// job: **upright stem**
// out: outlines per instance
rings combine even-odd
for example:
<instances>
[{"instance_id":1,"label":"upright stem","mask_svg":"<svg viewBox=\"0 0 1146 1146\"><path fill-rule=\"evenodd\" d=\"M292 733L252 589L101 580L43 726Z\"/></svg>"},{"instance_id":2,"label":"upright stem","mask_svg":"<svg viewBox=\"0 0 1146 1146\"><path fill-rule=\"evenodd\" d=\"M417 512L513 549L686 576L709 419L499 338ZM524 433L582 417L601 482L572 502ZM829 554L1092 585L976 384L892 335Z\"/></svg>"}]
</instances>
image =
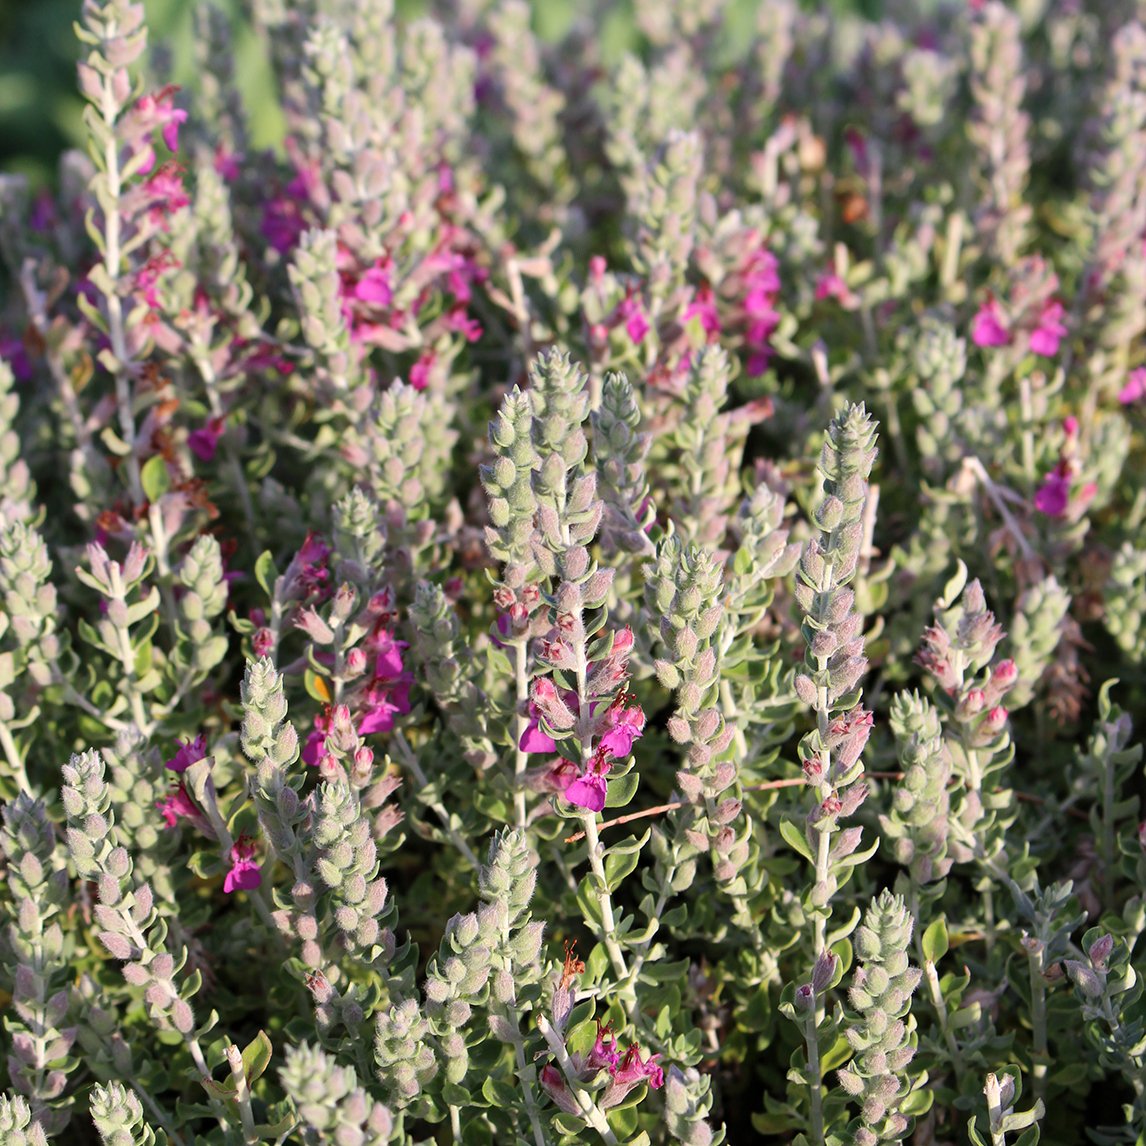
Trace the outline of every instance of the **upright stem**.
<instances>
[{"instance_id":1,"label":"upright stem","mask_svg":"<svg viewBox=\"0 0 1146 1146\"><path fill-rule=\"evenodd\" d=\"M6 724L0 720L0 743L12 774L20 789L30 794L34 794L26 769L25 763L19 751L14 738Z\"/></svg>"},{"instance_id":2,"label":"upright stem","mask_svg":"<svg viewBox=\"0 0 1146 1146\"><path fill-rule=\"evenodd\" d=\"M927 983L929 995L939 1023L956 1076L957 1081L961 1079L965 1069L962 1052L949 1025L949 1014L944 1000L936 967L930 960L923 960L924 977Z\"/></svg>"},{"instance_id":3,"label":"upright stem","mask_svg":"<svg viewBox=\"0 0 1146 1146\"><path fill-rule=\"evenodd\" d=\"M523 778L528 762L528 755L520 746L528 721L524 711L528 702L527 651L526 639L523 637L513 643L514 655L515 704L514 723L515 766L515 785L514 798L516 827L523 829L527 826L527 813L526 794L523 784Z\"/></svg>"},{"instance_id":4,"label":"upright stem","mask_svg":"<svg viewBox=\"0 0 1146 1146\"><path fill-rule=\"evenodd\" d=\"M1114 763L1107 755L1103 761L1103 803L1102 826L1100 841L1100 857L1102 861L1102 876L1103 906L1109 909L1113 907L1113 900L1115 869L1115 838L1114 807L1116 795L1115 770Z\"/></svg>"},{"instance_id":5,"label":"upright stem","mask_svg":"<svg viewBox=\"0 0 1146 1146\"><path fill-rule=\"evenodd\" d=\"M1044 975L1045 967L1045 945L1040 941L1033 941L1027 952L1031 993L1032 1049L1032 1069L1033 1091L1036 1098L1043 1098L1048 1067L1047 1062L1048 1043L1047 1036L1046 988Z\"/></svg>"},{"instance_id":6,"label":"upright stem","mask_svg":"<svg viewBox=\"0 0 1146 1146\"><path fill-rule=\"evenodd\" d=\"M225 1053L235 1085L235 1101L239 1111L244 1143L252 1146L262 1140L256 1129L251 1102L251 1095L240 1050L236 1045L229 1045Z\"/></svg>"},{"instance_id":7,"label":"upright stem","mask_svg":"<svg viewBox=\"0 0 1146 1146\"><path fill-rule=\"evenodd\" d=\"M615 937L615 922L612 903L601 855L602 847L597 830L595 813L587 812L582 817L588 849L588 856L592 872L600 884L595 894L602 919L602 933L600 937L605 946L615 973L622 982L630 978L624 954Z\"/></svg>"},{"instance_id":8,"label":"upright stem","mask_svg":"<svg viewBox=\"0 0 1146 1146\"><path fill-rule=\"evenodd\" d=\"M128 449L126 460L129 483L133 502L140 506L145 500L138 458L135 451L135 431L132 388L128 370L128 355L121 299L118 292L122 258L120 204L122 188L118 144L114 128L118 115L117 101L109 80L105 80L101 108L107 134L104 157L109 209L104 218L105 265L111 289L106 297L109 339L115 362L115 386L120 435ZM114 26L109 27L109 35L114 36L117 30Z\"/></svg>"},{"instance_id":9,"label":"upright stem","mask_svg":"<svg viewBox=\"0 0 1146 1146\"><path fill-rule=\"evenodd\" d=\"M803 1024L807 1058L807 1076L810 1107L809 1120L809 1129L812 1143L816 1146L824 1146L825 1140L821 1088L822 1083L820 1055L817 1034L817 1015L822 1008L818 1005L806 1014Z\"/></svg>"},{"instance_id":10,"label":"upright stem","mask_svg":"<svg viewBox=\"0 0 1146 1146\"><path fill-rule=\"evenodd\" d=\"M578 1071L570 1059L562 1038L551 1026L543 1014L537 1014L537 1026L570 1085L569 1090L577 1103L582 1115L597 1131L607 1146L617 1146L617 1140L604 1115L577 1081Z\"/></svg>"}]
</instances>

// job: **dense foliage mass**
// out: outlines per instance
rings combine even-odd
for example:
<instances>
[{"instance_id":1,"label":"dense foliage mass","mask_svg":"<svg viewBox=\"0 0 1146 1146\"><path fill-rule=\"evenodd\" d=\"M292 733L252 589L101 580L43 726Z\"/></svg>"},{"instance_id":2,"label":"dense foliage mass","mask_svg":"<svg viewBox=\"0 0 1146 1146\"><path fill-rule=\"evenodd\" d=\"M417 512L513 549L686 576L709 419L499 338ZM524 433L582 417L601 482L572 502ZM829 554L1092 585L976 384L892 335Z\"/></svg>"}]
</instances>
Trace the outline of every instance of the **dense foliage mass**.
<instances>
[{"instance_id":1,"label":"dense foliage mass","mask_svg":"<svg viewBox=\"0 0 1146 1146\"><path fill-rule=\"evenodd\" d=\"M749 27L718 0L636 0L636 54L603 60L597 29L618 13L604 0L557 45L536 39L524 0L444 0L436 17L396 23L389 0L251 0L245 12L272 55L288 134L277 155L254 153L229 62L233 30L211 6L198 7L196 84L178 90L129 0L85 0L79 25L88 151L63 157L56 193L0 184L6 287L0 318L0 738L4 1143L684 1143L1137 1142L1146 1134L1146 1023L1141 996L1146 827L1138 823L1146 640L1146 23L1124 0L949 3L926 17L892 2L882 23L830 19L778 0Z\"/></svg>"}]
</instances>

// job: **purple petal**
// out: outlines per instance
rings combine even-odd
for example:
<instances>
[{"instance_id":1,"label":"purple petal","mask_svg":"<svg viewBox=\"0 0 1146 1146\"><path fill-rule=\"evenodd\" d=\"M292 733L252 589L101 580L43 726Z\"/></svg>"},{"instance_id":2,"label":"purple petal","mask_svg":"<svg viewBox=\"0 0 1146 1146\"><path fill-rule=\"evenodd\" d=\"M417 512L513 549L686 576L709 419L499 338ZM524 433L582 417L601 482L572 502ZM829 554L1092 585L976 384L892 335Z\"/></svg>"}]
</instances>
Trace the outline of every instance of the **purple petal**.
<instances>
[{"instance_id":1,"label":"purple petal","mask_svg":"<svg viewBox=\"0 0 1146 1146\"><path fill-rule=\"evenodd\" d=\"M593 812L599 812L603 810L605 803L607 784L605 777L597 774L592 774L575 779L566 789L564 793L565 798L568 802Z\"/></svg>"}]
</instances>

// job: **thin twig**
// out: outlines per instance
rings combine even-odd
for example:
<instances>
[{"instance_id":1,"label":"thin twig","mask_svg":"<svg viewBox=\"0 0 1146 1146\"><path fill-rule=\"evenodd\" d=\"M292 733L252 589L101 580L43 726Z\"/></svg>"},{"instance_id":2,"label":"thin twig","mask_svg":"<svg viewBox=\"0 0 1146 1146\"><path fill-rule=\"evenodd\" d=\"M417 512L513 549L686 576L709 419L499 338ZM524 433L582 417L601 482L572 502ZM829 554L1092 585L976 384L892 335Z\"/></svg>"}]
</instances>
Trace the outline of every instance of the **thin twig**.
<instances>
[{"instance_id":1,"label":"thin twig","mask_svg":"<svg viewBox=\"0 0 1146 1146\"><path fill-rule=\"evenodd\" d=\"M615 818L597 825L598 831L674 811L686 806L687 801L679 800L655 806ZM744 786L746 791L766 791L806 785L807 781L802 776ZM897 771L865 772L868 778L901 781L905 773ZM1016 800L1044 807L1047 802L1045 798L1029 793L1015 791ZM585 834L582 830L564 839L565 844L572 844L584 839ZM1078 819L1087 820L1087 814L1079 809L1069 808L1066 813Z\"/></svg>"},{"instance_id":2,"label":"thin twig","mask_svg":"<svg viewBox=\"0 0 1146 1146\"><path fill-rule=\"evenodd\" d=\"M1031 561L1037 560L1037 556L1006 505L999 488L990 477L981 461L975 456L963 458L963 466L971 471L985 490L1008 530L1015 539L1024 558Z\"/></svg>"}]
</instances>

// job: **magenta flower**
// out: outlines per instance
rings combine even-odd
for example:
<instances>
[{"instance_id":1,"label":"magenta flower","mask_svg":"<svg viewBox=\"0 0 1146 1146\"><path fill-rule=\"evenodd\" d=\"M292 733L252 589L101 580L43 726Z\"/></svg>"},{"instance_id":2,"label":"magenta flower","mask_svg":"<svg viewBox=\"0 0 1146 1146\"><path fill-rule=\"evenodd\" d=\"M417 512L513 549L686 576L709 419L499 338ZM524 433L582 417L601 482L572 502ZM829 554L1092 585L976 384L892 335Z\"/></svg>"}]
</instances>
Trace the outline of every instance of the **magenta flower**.
<instances>
[{"instance_id":1,"label":"magenta flower","mask_svg":"<svg viewBox=\"0 0 1146 1146\"><path fill-rule=\"evenodd\" d=\"M849 289L844 279L833 271L829 270L821 274L817 281L815 289L815 297L816 301L834 300L840 303L844 308L852 308L858 301L857 296Z\"/></svg>"},{"instance_id":2,"label":"magenta flower","mask_svg":"<svg viewBox=\"0 0 1146 1146\"><path fill-rule=\"evenodd\" d=\"M774 306L780 290L778 263L774 255L762 246L758 246L749 255L740 271L744 289L743 311L745 326L744 343L749 355L745 368L750 376L757 376L766 371L772 352L769 340L779 323L779 315ZM758 242L758 236L751 230L747 236L751 242Z\"/></svg>"},{"instance_id":3,"label":"magenta flower","mask_svg":"<svg viewBox=\"0 0 1146 1146\"><path fill-rule=\"evenodd\" d=\"M136 286L147 304L153 310L158 310L162 307L157 291L159 281L167 270L177 268L182 265L170 250L165 249L161 252L145 261L136 273L135 278Z\"/></svg>"},{"instance_id":4,"label":"magenta flower","mask_svg":"<svg viewBox=\"0 0 1146 1146\"><path fill-rule=\"evenodd\" d=\"M1073 510L1071 516L1076 517L1089 503L1097 493L1097 483L1087 482L1072 494L1074 472L1069 460L1063 460L1045 477L1042 485L1033 497L1033 508L1053 518L1064 518Z\"/></svg>"},{"instance_id":5,"label":"magenta flower","mask_svg":"<svg viewBox=\"0 0 1146 1146\"><path fill-rule=\"evenodd\" d=\"M325 600L329 595L330 572L328 566L331 550L317 533L310 531L283 577L290 595L304 600L313 597Z\"/></svg>"},{"instance_id":6,"label":"magenta flower","mask_svg":"<svg viewBox=\"0 0 1146 1146\"><path fill-rule=\"evenodd\" d=\"M580 1108L574 1096L570 1091L560 1070L552 1063L548 1063L539 1070L538 1079L541 1086L558 1107L565 1112L572 1114L581 1114Z\"/></svg>"},{"instance_id":7,"label":"magenta flower","mask_svg":"<svg viewBox=\"0 0 1146 1146\"><path fill-rule=\"evenodd\" d=\"M432 368L436 360L436 355L432 350L422 354L411 367L409 373L409 383L416 391L421 391L426 388L430 380Z\"/></svg>"},{"instance_id":8,"label":"magenta flower","mask_svg":"<svg viewBox=\"0 0 1146 1146\"><path fill-rule=\"evenodd\" d=\"M627 334L634 344L639 345L649 331L650 327L642 307L637 299L628 295L617 307L617 315L624 323Z\"/></svg>"},{"instance_id":9,"label":"magenta flower","mask_svg":"<svg viewBox=\"0 0 1146 1146\"><path fill-rule=\"evenodd\" d=\"M287 254L297 246L305 227L299 204L285 194L272 199L265 205L260 231L272 248L281 254Z\"/></svg>"},{"instance_id":10,"label":"magenta flower","mask_svg":"<svg viewBox=\"0 0 1146 1146\"><path fill-rule=\"evenodd\" d=\"M814 295L816 301L822 301L839 297L846 289L846 285L841 277L832 270L821 274L817 280Z\"/></svg>"},{"instance_id":11,"label":"magenta flower","mask_svg":"<svg viewBox=\"0 0 1146 1146\"><path fill-rule=\"evenodd\" d=\"M214 158L213 165L216 172L225 182L230 183L239 178L240 168L237 154L221 146L216 151Z\"/></svg>"},{"instance_id":12,"label":"magenta flower","mask_svg":"<svg viewBox=\"0 0 1146 1146\"><path fill-rule=\"evenodd\" d=\"M979 347L992 347L1008 345L1011 340L1011 336L1005 324L1005 318L999 305L992 295L988 297L972 320L971 339Z\"/></svg>"},{"instance_id":13,"label":"magenta flower","mask_svg":"<svg viewBox=\"0 0 1146 1146\"><path fill-rule=\"evenodd\" d=\"M355 722L359 734L363 736L379 732L388 732L393 729L396 716L410 712L409 693L410 681L376 681L367 688L364 698L365 702Z\"/></svg>"},{"instance_id":14,"label":"magenta flower","mask_svg":"<svg viewBox=\"0 0 1146 1146\"><path fill-rule=\"evenodd\" d=\"M1064 311L1063 305L1054 299L1044 305L1038 324L1030 336L1029 346L1032 353L1045 357L1054 357L1058 352L1061 340L1067 333L1065 325L1060 321Z\"/></svg>"},{"instance_id":15,"label":"magenta flower","mask_svg":"<svg viewBox=\"0 0 1146 1146\"><path fill-rule=\"evenodd\" d=\"M212 417L208 421L205 426L190 432L188 436L188 447L200 461L209 462L214 459L217 449L218 443L224 432L224 418Z\"/></svg>"},{"instance_id":16,"label":"magenta flower","mask_svg":"<svg viewBox=\"0 0 1146 1146\"><path fill-rule=\"evenodd\" d=\"M641 1060L639 1046L632 1044L601 1095L600 1102L601 1109L606 1110L620 1103L634 1087L647 1080L651 1089L660 1089L664 1083L664 1071L657 1063L660 1055L652 1055L646 1060Z\"/></svg>"},{"instance_id":17,"label":"magenta flower","mask_svg":"<svg viewBox=\"0 0 1146 1146\"><path fill-rule=\"evenodd\" d=\"M259 867L254 861L255 849L253 841L241 834L230 850L231 867L224 880L223 889L225 893L232 893L238 890L251 890L260 886L261 876Z\"/></svg>"},{"instance_id":18,"label":"magenta flower","mask_svg":"<svg viewBox=\"0 0 1146 1146\"><path fill-rule=\"evenodd\" d=\"M611 728L601 737L600 746L617 758L623 759L629 755L633 743L642 736L645 722L645 714L638 704L624 705L626 694L622 693L607 711L607 717L611 722Z\"/></svg>"},{"instance_id":19,"label":"magenta flower","mask_svg":"<svg viewBox=\"0 0 1146 1146\"><path fill-rule=\"evenodd\" d=\"M177 163L165 163L143 184L143 191L152 204L148 212L151 223L165 231L169 229L168 218L175 212L189 206L191 201L185 189L182 178L183 170Z\"/></svg>"},{"instance_id":20,"label":"magenta flower","mask_svg":"<svg viewBox=\"0 0 1146 1146\"><path fill-rule=\"evenodd\" d=\"M187 119L187 112L174 106L173 96L180 89L174 85L169 85L154 94L146 94L138 100L135 109L148 131L158 126L165 144L172 153L178 152L179 141L178 136L179 128Z\"/></svg>"},{"instance_id":21,"label":"magenta flower","mask_svg":"<svg viewBox=\"0 0 1146 1146\"><path fill-rule=\"evenodd\" d=\"M325 743L327 734L330 730L331 718L331 709L328 705L323 711L314 717L314 727L309 734L300 754L303 763L310 767L317 767L325 753Z\"/></svg>"},{"instance_id":22,"label":"magenta flower","mask_svg":"<svg viewBox=\"0 0 1146 1146\"><path fill-rule=\"evenodd\" d=\"M564 797L569 803L595 813L602 811L606 804L607 786L606 777L611 768L603 753L598 752L591 761L587 772L573 779L564 790Z\"/></svg>"},{"instance_id":23,"label":"magenta flower","mask_svg":"<svg viewBox=\"0 0 1146 1146\"><path fill-rule=\"evenodd\" d=\"M551 754L556 752L556 743L540 727L540 711L537 705L531 700L529 704L529 710L530 720L519 741L518 748L528 754Z\"/></svg>"},{"instance_id":24,"label":"magenta flower","mask_svg":"<svg viewBox=\"0 0 1146 1146\"><path fill-rule=\"evenodd\" d=\"M1118 401L1124 405L1129 405L1146 397L1146 367L1139 367L1131 372L1125 385L1118 394Z\"/></svg>"},{"instance_id":25,"label":"magenta flower","mask_svg":"<svg viewBox=\"0 0 1146 1146\"><path fill-rule=\"evenodd\" d=\"M199 810L188 794L183 784L179 782L172 790L164 801L157 802L156 806L160 811L168 828L175 828L180 818L185 818L190 820L198 826L202 826L203 820Z\"/></svg>"},{"instance_id":26,"label":"magenta flower","mask_svg":"<svg viewBox=\"0 0 1146 1146\"><path fill-rule=\"evenodd\" d=\"M714 292L707 283L698 288L693 299L686 308L681 320L685 325L694 319L698 320L707 341L719 336L721 328Z\"/></svg>"},{"instance_id":27,"label":"magenta flower","mask_svg":"<svg viewBox=\"0 0 1146 1146\"><path fill-rule=\"evenodd\" d=\"M368 269L353 287L352 294L358 301L381 307L389 307L392 301L393 293L390 278L390 260L378 260L375 265Z\"/></svg>"},{"instance_id":28,"label":"magenta flower","mask_svg":"<svg viewBox=\"0 0 1146 1146\"><path fill-rule=\"evenodd\" d=\"M586 1057L584 1065L587 1070L596 1071L607 1068L611 1073L617 1070L621 1057L616 1039L611 1024L602 1025L600 1020L596 1020L597 1032L595 1043Z\"/></svg>"},{"instance_id":29,"label":"magenta flower","mask_svg":"<svg viewBox=\"0 0 1146 1146\"><path fill-rule=\"evenodd\" d=\"M179 773L184 772L191 765L207 757L205 734L200 734L192 740L184 741L176 739L176 743L180 746L173 757L165 762L165 767L169 770Z\"/></svg>"},{"instance_id":30,"label":"magenta flower","mask_svg":"<svg viewBox=\"0 0 1146 1146\"><path fill-rule=\"evenodd\" d=\"M395 639L392 632L380 623L366 640L366 648L376 657L373 678L360 696L359 709L355 724L360 736L392 730L396 716L410 712L409 694L413 676L404 666L401 654L408 647L406 643ZM391 614L384 612L380 619L391 620Z\"/></svg>"},{"instance_id":31,"label":"magenta flower","mask_svg":"<svg viewBox=\"0 0 1146 1146\"><path fill-rule=\"evenodd\" d=\"M30 380L35 374L22 339L12 336L0 335L0 355L9 365L16 380L21 382Z\"/></svg>"}]
</instances>

